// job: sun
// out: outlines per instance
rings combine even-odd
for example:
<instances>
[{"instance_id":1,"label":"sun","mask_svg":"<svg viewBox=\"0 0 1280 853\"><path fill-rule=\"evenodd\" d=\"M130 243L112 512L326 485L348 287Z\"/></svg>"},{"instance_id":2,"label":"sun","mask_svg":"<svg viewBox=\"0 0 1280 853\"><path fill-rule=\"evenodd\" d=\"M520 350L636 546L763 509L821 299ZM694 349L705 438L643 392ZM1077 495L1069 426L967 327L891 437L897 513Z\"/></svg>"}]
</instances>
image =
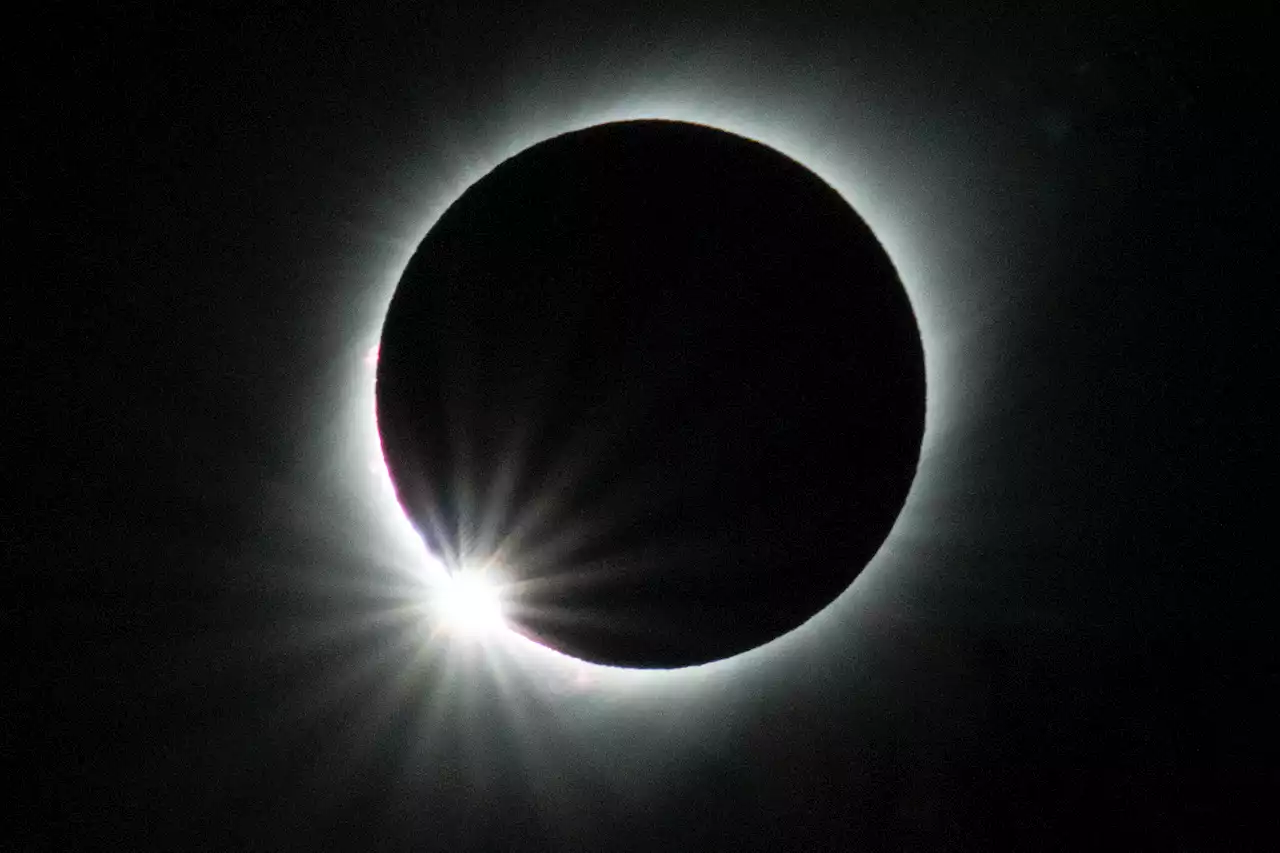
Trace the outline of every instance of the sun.
<instances>
[{"instance_id":1,"label":"sun","mask_svg":"<svg viewBox=\"0 0 1280 853\"><path fill-rule=\"evenodd\" d=\"M894 532L876 557L879 572L892 571L910 549L901 536L920 527L919 510L940 494L935 468L946 458L936 438L963 419L962 395L955 392L975 367L960 344L967 339L955 322L969 303L949 302L953 287L948 256L919 224L953 217L953 210L936 206L935 196L893 176L905 173L896 161L875 158L877 150L897 150L865 129L876 123L842 124L843 114L823 112L792 96L754 91L747 98L718 86L712 78L690 91L682 77L677 84L640 82L632 89L607 86L599 98L561 89L536 122L490 123L465 131L468 158L458 164L442 163L431 184L423 184L424 201L413 203L391 228L399 254L378 256L385 267L361 308L366 324L350 335L350 382L343 430L352 440L338 443L342 468L351 470L361 510L373 509L378 529L378 559L409 578L416 589L411 608L427 618L427 633L479 636L487 649L517 656L520 664L552 679L572 679L587 666L593 677L624 691L633 687L700 683L713 673L736 673L771 660L844 612L832 607L782 639L726 660L679 669L645 670L586 663L539 643L516 626L517 615L525 610L520 583L493 579L455 567L452 574L430 553L400 503L386 466L376 410L376 377L381 335L388 305L414 252L445 210L472 184L512 156L554 136L609 122L651 119L693 122L758 141L807 167L843 196L875 232L892 262L912 304L924 346L928 398L919 472ZM941 166L918 158L912 163L929 171ZM846 144L832 145L833 129L846 138ZM873 567L869 564L861 595L866 595Z\"/></svg>"},{"instance_id":2,"label":"sun","mask_svg":"<svg viewBox=\"0 0 1280 853\"><path fill-rule=\"evenodd\" d=\"M505 584L500 574L491 568L470 568L464 567L447 576L435 591L434 606L441 627L451 634L468 637L484 637L506 628L505 607Z\"/></svg>"}]
</instances>

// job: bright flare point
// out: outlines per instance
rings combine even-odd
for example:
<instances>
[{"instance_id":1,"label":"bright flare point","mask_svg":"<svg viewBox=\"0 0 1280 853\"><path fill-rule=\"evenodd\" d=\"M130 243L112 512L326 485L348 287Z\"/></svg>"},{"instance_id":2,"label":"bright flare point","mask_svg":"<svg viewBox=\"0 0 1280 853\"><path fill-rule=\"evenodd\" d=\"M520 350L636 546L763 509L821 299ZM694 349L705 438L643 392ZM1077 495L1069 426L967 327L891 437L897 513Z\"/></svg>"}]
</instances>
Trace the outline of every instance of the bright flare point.
<instances>
[{"instance_id":1,"label":"bright flare point","mask_svg":"<svg viewBox=\"0 0 1280 853\"><path fill-rule=\"evenodd\" d=\"M503 596L503 585L493 573L485 570L468 570L464 569L448 577L437 591L436 606L443 625L451 633L472 636L489 634L506 626Z\"/></svg>"}]
</instances>

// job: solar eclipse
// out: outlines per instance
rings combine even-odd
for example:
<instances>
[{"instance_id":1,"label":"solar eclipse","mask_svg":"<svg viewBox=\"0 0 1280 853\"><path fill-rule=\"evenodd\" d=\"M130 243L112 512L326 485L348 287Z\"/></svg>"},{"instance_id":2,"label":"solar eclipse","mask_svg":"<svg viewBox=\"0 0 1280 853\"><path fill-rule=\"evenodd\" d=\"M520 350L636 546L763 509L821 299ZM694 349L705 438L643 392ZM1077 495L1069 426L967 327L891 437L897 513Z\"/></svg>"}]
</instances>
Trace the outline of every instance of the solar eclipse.
<instances>
[{"instance_id":1,"label":"solar eclipse","mask_svg":"<svg viewBox=\"0 0 1280 853\"><path fill-rule=\"evenodd\" d=\"M894 266L868 226L838 193L801 164L756 141L694 123L650 120L607 123L552 138L517 154L467 189L432 228L406 268L387 313L377 360L377 426L399 500L429 549L456 577L468 576L474 564L500 558L512 573L507 617L514 630L575 658L618 666L666 669L723 659L762 645L806 621L842 592L877 551L901 509L915 473L924 428L925 380L921 335Z\"/></svg>"}]
</instances>

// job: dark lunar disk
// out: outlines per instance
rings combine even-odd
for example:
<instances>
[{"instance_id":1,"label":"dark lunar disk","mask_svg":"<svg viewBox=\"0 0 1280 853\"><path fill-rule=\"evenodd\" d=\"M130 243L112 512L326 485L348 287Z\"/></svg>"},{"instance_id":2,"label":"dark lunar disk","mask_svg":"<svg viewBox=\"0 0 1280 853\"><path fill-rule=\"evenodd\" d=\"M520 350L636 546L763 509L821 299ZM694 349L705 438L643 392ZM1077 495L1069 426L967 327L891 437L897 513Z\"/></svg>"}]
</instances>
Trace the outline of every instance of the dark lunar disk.
<instances>
[{"instance_id":1,"label":"dark lunar disk","mask_svg":"<svg viewBox=\"0 0 1280 853\"><path fill-rule=\"evenodd\" d=\"M865 223L835 191L798 163L759 143L703 126L664 120L604 124L541 142L503 163L465 192L429 232L406 269L385 319L377 377L377 413L383 448L400 501L432 549L454 569L498 559L513 580L511 618L515 629L567 654L590 661L638 667L675 667L720 659L756 647L800 625L844 591L880 547L901 509L915 474L924 427L925 385L922 342L907 297L885 252Z\"/></svg>"}]
</instances>

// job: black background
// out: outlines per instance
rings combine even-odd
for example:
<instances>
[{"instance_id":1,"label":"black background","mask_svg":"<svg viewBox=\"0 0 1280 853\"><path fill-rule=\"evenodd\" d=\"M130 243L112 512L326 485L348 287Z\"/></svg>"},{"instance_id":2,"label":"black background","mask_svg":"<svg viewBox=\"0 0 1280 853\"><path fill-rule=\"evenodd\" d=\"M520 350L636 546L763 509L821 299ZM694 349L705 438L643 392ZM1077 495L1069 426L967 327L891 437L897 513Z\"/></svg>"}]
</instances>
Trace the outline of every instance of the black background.
<instances>
[{"instance_id":1,"label":"black background","mask_svg":"<svg viewBox=\"0 0 1280 853\"><path fill-rule=\"evenodd\" d=\"M17 669L5 741L23 791L10 807L22 847L550 849L1066 849L1120 842L1134 849L1237 849L1274 763L1263 697L1274 682L1266 552L1246 547L1245 512L1268 511L1260 470L1264 300L1261 59L1245 41L1259 23L1220 12L1118 15L1100 10L807 6L804 13L741 7L598 10L574 6L357 8L323 16L258 4L216 15L173 11L55 14L18 26L12 135L30 143L12 164L13 270L15 364L8 561L16 593L6 611ZM420 237L428 200L449 194L484 145L539 128L552 103L624 100L652 81L759 104L829 157L855 163L926 257L940 363L954 378L926 460L937 475L879 580L773 659L689 686L551 695L541 673L515 671L501 689L465 652L421 654L413 634L374 619L395 596L341 464L345 395L372 322L370 290Z\"/></svg>"}]
</instances>

